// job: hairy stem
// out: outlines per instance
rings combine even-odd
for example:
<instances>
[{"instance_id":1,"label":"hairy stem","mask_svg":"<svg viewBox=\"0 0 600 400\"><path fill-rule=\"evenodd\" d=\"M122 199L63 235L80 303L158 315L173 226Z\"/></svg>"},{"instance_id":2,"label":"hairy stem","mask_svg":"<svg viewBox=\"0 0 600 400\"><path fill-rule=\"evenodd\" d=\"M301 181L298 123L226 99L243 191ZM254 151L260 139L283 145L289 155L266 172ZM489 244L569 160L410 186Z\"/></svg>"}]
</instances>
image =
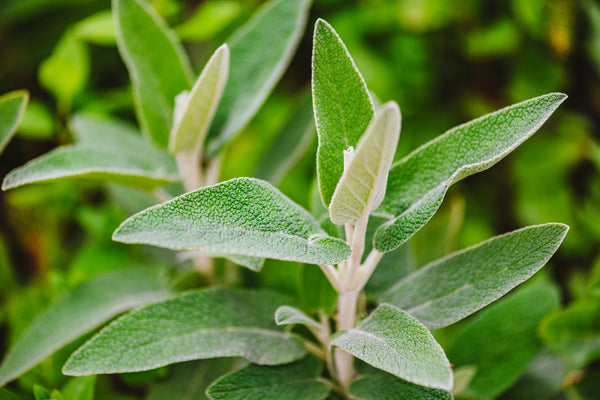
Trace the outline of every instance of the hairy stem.
<instances>
[{"instance_id":1,"label":"hairy stem","mask_svg":"<svg viewBox=\"0 0 600 400\"><path fill-rule=\"evenodd\" d=\"M346 292L344 293L340 293L338 300L337 331L352 329L354 327L356 320L356 316L358 292ZM353 358L351 355L340 349L336 349L334 356L337 375L339 381L343 387L347 387L354 375L353 362Z\"/></svg>"}]
</instances>

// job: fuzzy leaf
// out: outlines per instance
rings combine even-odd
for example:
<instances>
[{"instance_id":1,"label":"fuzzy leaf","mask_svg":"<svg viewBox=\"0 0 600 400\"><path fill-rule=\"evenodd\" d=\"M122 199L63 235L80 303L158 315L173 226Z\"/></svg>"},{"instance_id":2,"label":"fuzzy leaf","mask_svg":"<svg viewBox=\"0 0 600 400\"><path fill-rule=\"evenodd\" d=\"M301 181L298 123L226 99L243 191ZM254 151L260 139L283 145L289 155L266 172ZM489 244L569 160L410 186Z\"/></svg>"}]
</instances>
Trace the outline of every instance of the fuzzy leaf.
<instances>
[{"instance_id":1,"label":"fuzzy leaf","mask_svg":"<svg viewBox=\"0 0 600 400\"><path fill-rule=\"evenodd\" d=\"M164 272L162 268L154 267L140 267L121 270L105 274L88 281L53 303L50 307L35 318L26 330L9 351L0 367L0 386L19 376L65 345L104 323L116 315L131 308L163 298L169 293L163 288L160 279Z\"/></svg>"},{"instance_id":2,"label":"fuzzy leaf","mask_svg":"<svg viewBox=\"0 0 600 400\"><path fill-rule=\"evenodd\" d=\"M127 219L114 233L113 239L127 243L148 244L178 250L200 249L216 253L269 258L318 264L342 262L350 255L349 246L341 240L327 236L310 214L285 196L278 190L266 182L251 178L238 178L185 194L170 201L143 211Z\"/></svg>"},{"instance_id":3,"label":"fuzzy leaf","mask_svg":"<svg viewBox=\"0 0 600 400\"><path fill-rule=\"evenodd\" d=\"M208 135L207 154L212 157L245 126L258 110L282 75L292 57L304 30L311 0L271 0L261 7L250 20L237 30L227 42L231 52L231 66L228 80L223 97L218 107Z\"/></svg>"},{"instance_id":4,"label":"fuzzy leaf","mask_svg":"<svg viewBox=\"0 0 600 400\"><path fill-rule=\"evenodd\" d=\"M280 306L276 311L275 316L275 320L278 326L279 325L300 324L319 329L323 327L316 321L307 315L302 311L294 307L288 306Z\"/></svg>"},{"instance_id":5,"label":"fuzzy leaf","mask_svg":"<svg viewBox=\"0 0 600 400\"><path fill-rule=\"evenodd\" d=\"M145 0L113 0L113 15L118 48L131 77L137 116L144 134L162 147L167 147L170 132L173 122L173 115L175 96L191 87L192 72L189 62L177 37L156 12Z\"/></svg>"},{"instance_id":6,"label":"fuzzy leaf","mask_svg":"<svg viewBox=\"0 0 600 400\"><path fill-rule=\"evenodd\" d=\"M144 141L130 125L115 120L89 115L79 115L72 120L72 128L78 141L73 145L63 146L43 155L12 171L5 177L2 186L4 190L28 184L64 179L79 178L106 180L138 187L148 188L179 180L179 175L173 159L162 150Z\"/></svg>"},{"instance_id":7,"label":"fuzzy leaf","mask_svg":"<svg viewBox=\"0 0 600 400\"><path fill-rule=\"evenodd\" d=\"M388 304L383 304L378 307L356 328L341 333L333 337L330 345L339 347L352 355L376 368L383 370L409 382L428 387L449 391L452 387L453 381L451 368L442 348L435 340L429 331L415 319L396 307Z\"/></svg>"},{"instance_id":8,"label":"fuzzy leaf","mask_svg":"<svg viewBox=\"0 0 600 400\"><path fill-rule=\"evenodd\" d=\"M538 130L542 125L565 99L566 95L559 93L552 93L513 105L454 128L421 147L394 165L389 174L386 195L378 213L389 216L391 220L380 227L375 237L375 246L379 251L386 252L394 249L406 241L424 225L437 211L449 187L454 183L466 177L489 168L499 161Z\"/></svg>"},{"instance_id":9,"label":"fuzzy leaf","mask_svg":"<svg viewBox=\"0 0 600 400\"><path fill-rule=\"evenodd\" d=\"M1 154L15 133L23 117L29 98L28 92L24 91L14 91L0 96L0 154Z\"/></svg>"},{"instance_id":10,"label":"fuzzy leaf","mask_svg":"<svg viewBox=\"0 0 600 400\"><path fill-rule=\"evenodd\" d=\"M210 399L217 400L321 400L326 398L330 391L329 387L325 382L317 380L321 373L323 367L321 361L314 356L310 355L304 359L291 364L268 367L251 364L219 379L208 388L207 393Z\"/></svg>"},{"instance_id":11,"label":"fuzzy leaf","mask_svg":"<svg viewBox=\"0 0 600 400\"><path fill-rule=\"evenodd\" d=\"M240 356L258 364L271 365L286 363L299 359L306 353L300 340L279 330L275 324L272 316L279 305L291 302L287 297L270 292L248 291L235 291L227 289L206 289L193 291L174 298L150 305L117 319L73 354L64 367L62 372L68 375L86 375L102 373L132 372L152 369L173 363L197 359Z\"/></svg>"},{"instance_id":12,"label":"fuzzy leaf","mask_svg":"<svg viewBox=\"0 0 600 400\"><path fill-rule=\"evenodd\" d=\"M329 206L332 196L344 170L344 159L343 152L350 147L356 147L374 114L374 107L368 92L366 84L345 46L333 28L326 22L320 19L315 24L312 69L313 104L319 143L317 154L317 171L321 196L325 205Z\"/></svg>"},{"instance_id":13,"label":"fuzzy leaf","mask_svg":"<svg viewBox=\"0 0 600 400\"><path fill-rule=\"evenodd\" d=\"M332 197L329 209L332 222L337 225L341 225L368 217L369 213L380 205L385 195L388 174L399 139L401 118L398 105L394 102L389 102L382 106L360 140L352 158L345 169Z\"/></svg>"},{"instance_id":14,"label":"fuzzy leaf","mask_svg":"<svg viewBox=\"0 0 600 400\"><path fill-rule=\"evenodd\" d=\"M499 298L527 279L544 266L557 249L568 231L568 227L562 224L546 224L529 227L496 237L433 262L406 277L380 297L380 301L392 304L406 311L432 330L455 323Z\"/></svg>"},{"instance_id":15,"label":"fuzzy leaf","mask_svg":"<svg viewBox=\"0 0 600 400\"><path fill-rule=\"evenodd\" d=\"M452 400L453 396L449 392L438 389L429 388L413 384L400 379L392 375L384 373L379 373L360 377L350 383L349 392L353 397L359 400Z\"/></svg>"}]
</instances>

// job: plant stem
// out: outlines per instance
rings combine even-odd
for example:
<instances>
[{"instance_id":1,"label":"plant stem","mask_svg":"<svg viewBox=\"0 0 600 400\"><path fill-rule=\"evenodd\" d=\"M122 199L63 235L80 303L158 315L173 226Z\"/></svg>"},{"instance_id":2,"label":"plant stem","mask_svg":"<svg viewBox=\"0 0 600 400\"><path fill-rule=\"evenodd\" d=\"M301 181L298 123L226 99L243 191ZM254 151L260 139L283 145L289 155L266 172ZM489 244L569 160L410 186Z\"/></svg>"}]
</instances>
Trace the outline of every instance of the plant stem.
<instances>
[{"instance_id":1,"label":"plant stem","mask_svg":"<svg viewBox=\"0 0 600 400\"><path fill-rule=\"evenodd\" d=\"M199 188L203 186L203 174L200 162L201 162L201 154L195 150L190 152L178 152L175 156L178 168L179 169L186 192L188 192Z\"/></svg>"},{"instance_id":2,"label":"plant stem","mask_svg":"<svg viewBox=\"0 0 600 400\"><path fill-rule=\"evenodd\" d=\"M356 316L358 292L347 292L339 294L338 302L337 331L352 329L354 327L356 320ZM351 355L340 349L336 349L334 356L338 380L339 380L343 387L347 387L351 380L354 374L353 365L353 358Z\"/></svg>"}]
</instances>

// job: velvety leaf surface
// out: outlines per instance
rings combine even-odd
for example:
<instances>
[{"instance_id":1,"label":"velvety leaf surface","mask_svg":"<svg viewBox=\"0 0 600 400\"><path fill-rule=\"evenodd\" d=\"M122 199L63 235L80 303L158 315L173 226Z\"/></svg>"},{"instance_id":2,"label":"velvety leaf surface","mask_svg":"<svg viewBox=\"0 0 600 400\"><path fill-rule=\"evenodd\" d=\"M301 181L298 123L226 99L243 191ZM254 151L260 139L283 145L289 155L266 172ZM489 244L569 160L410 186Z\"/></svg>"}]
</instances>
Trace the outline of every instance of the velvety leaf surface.
<instances>
[{"instance_id":1,"label":"velvety leaf surface","mask_svg":"<svg viewBox=\"0 0 600 400\"><path fill-rule=\"evenodd\" d=\"M321 400L326 398L330 391L329 386L324 382L317 380L321 373L323 367L321 361L312 354L302 360L291 364L268 367L251 364L239 370L225 376L213 383L207 390L208 397L213 400L270 400L274 399L283 400Z\"/></svg>"},{"instance_id":2,"label":"velvety leaf surface","mask_svg":"<svg viewBox=\"0 0 600 400\"><path fill-rule=\"evenodd\" d=\"M60 348L107 321L116 315L131 308L164 298L169 293L164 287L166 283L162 277L164 269L156 267L139 267L115 271L93 278L62 297L34 319L26 330L9 351L0 367L0 386L17 377L40 362Z\"/></svg>"},{"instance_id":3,"label":"velvety leaf surface","mask_svg":"<svg viewBox=\"0 0 600 400\"><path fill-rule=\"evenodd\" d=\"M559 291L551 284L543 280L527 286L483 311L465 328L448 348L448 357L457 368L466 365L475 366L477 371L464 393L468 396L475 396L481 398L494 398L508 388L518 379L542 348L540 341L536 336L536 328L544 316L559 306Z\"/></svg>"},{"instance_id":4,"label":"velvety leaf surface","mask_svg":"<svg viewBox=\"0 0 600 400\"><path fill-rule=\"evenodd\" d=\"M144 141L130 125L108 118L82 114L74 118L71 124L72 129L77 139L77 144L62 146L29 162L23 166L15 169L6 176L2 185L3 190L29 184L69 178L81 178L105 180L144 188L148 188L179 180L179 174L174 161L169 155L158 148Z\"/></svg>"},{"instance_id":5,"label":"velvety leaf surface","mask_svg":"<svg viewBox=\"0 0 600 400\"><path fill-rule=\"evenodd\" d=\"M399 139L401 118L398 105L394 102L389 102L382 106L360 140L338 183L330 203L329 209L332 222L337 225L354 222L362 218L367 218L370 212L381 204L385 194L388 174Z\"/></svg>"},{"instance_id":6,"label":"velvety leaf surface","mask_svg":"<svg viewBox=\"0 0 600 400\"><path fill-rule=\"evenodd\" d=\"M305 347L299 339L280 331L273 319L274 312L280 305L292 302L289 298L272 292L219 289L214 288L189 292L177 297L150 305L117 319L72 355L62 370L67 375L86 375L102 373L132 372L152 369L173 363L197 359L241 356L256 364L271 365L286 363L297 360L305 354Z\"/></svg>"},{"instance_id":7,"label":"velvety leaf surface","mask_svg":"<svg viewBox=\"0 0 600 400\"><path fill-rule=\"evenodd\" d=\"M246 125L258 110L282 75L292 57L304 30L311 0L271 0L262 6L249 21L239 28L227 42L231 52L231 66L228 80L223 97L217 109L208 137L207 153L212 157Z\"/></svg>"},{"instance_id":8,"label":"velvety leaf surface","mask_svg":"<svg viewBox=\"0 0 600 400\"><path fill-rule=\"evenodd\" d=\"M282 306L277 309L275 315L275 320L278 325L301 324L313 327L319 329L321 328L321 325L316 321L307 315L302 311L294 307L285 305L287 306Z\"/></svg>"},{"instance_id":9,"label":"velvety leaf surface","mask_svg":"<svg viewBox=\"0 0 600 400\"><path fill-rule=\"evenodd\" d=\"M365 375L361 374L359 378L351 382L349 388L349 393L358 400L452 400L453 396L448 392L443 390L424 387L407 382L392 375L381 372L380 373Z\"/></svg>"},{"instance_id":10,"label":"velvety leaf surface","mask_svg":"<svg viewBox=\"0 0 600 400\"><path fill-rule=\"evenodd\" d=\"M354 63L348 51L338 35L328 23L319 19L315 25L312 66L313 105L319 143L317 154L317 169L320 193L324 204L328 206L344 170L344 151L351 147L356 147L374 114L374 108L364 80Z\"/></svg>"},{"instance_id":11,"label":"velvety leaf surface","mask_svg":"<svg viewBox=\"0 0 600 400\"><path fill-rule=\"evenodd\" d=\"M375 237L375 246L379 251L386 252L398 247L415 233L436 213L450 185L466 177L486 169L498 162L539 129L542 125L565 99L566 95L559 93L552 93L510 106L454 128L421 147L394 165L389 174L386 195L378 212L391 218L389 222L381 226Z\"/></svg>"},{"instance_id":12,"label":"velvety leaf surface","mask_svg":"<svg viewBox=\"0 0 600 400\"><path fill-rule=\"evenodd\" d=\"M175 97L180 93L190 89L192 73L187 57L176 36L151 6L144 0L113 0L113 15L118 48L130 74L132 83L137 116L144 133L162 148L167 146L172 125Z\"/></svg>"},{"instance_id":13,"label":"velvety leaf surface","mask_svg":"<svg viewBox=\"0 0 600 400\"><path fill-rule=\"evenodd\" d=\"M415 319L396 307L388 304L383 304L378 307L356 328L341 333L333 337L330 345L339 347L349 353L372 366L392 374L409 382L424 386L446 390L451 390L453 381L451 368L442 348L435 340L429 331Z\"/></svg>"},{"instance_id":14,"label":"velvety leaf surface","mask_svg":"<svg viewBox=\"0 0 600 400\"><path fill-rule=\"evenodd\" d=\"M185 194L170 201L143 211L129 218L115 231L113 238L120 242L148 244L179 250L190 249L202 249L220 254L232 254L313 263L336 263L344 260L350 255L350 249L342 240L328 237L309 213L283 195L280 191L266 182L251 178L238 178Z\"/></svg>"},{"instance_id":15,"label":"velvety leaf surface","mask_svg":"<svg viewBox=\"0 0 600 400\"><path fill-rule=\"evenodd\" d=\"M28 91L14 91L0 96L0 154L2 153L6 146L17 130L23 116L29 97Z\"/></svg>"},{"instance_id":16,"label":"velvety leaf surface","mask_svg":"<svg viewBox=\"0 0 600 400\"><path fill-rule=\"evenodd\" d=\"M392 304L406 311L431 329L444 327L462 319L492 302L526 280L543 267L557 249L566 235L568 227L562 224L546 224L524 228L507 234L501 235L433 262L415 272L396 284L380 297L380 301Z\"/></svg>"}]
</instances>

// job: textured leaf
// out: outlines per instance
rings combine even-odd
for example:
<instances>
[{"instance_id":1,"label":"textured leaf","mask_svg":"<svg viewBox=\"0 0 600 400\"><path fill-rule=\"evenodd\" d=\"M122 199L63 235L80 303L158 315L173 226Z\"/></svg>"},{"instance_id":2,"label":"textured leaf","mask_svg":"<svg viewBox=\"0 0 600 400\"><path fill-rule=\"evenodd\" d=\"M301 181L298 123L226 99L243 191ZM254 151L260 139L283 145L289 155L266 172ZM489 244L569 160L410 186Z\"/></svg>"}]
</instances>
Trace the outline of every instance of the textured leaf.
<instances>
[{"instance_id":1,"label":"textured leaf","mask_svg":"<svg viewBox=\"0 0 600 400\"><path fill-rule=\"evenodd\" d=\"M120 242L147 244L179 250L192 249L201 249L223 255L230 254L313 263L336 263L344 260L350 255L350 249L343 241L327 236L310 214L266 182L250 178L238 178L185 194L170 201L143 211L129 218L115 231L113 238Z\"/></svg>"},{"instance_id":2,"label":"textured leaf","mask_svg":"<svg viewBox=\"0 0 600 400\"><path fill-rule=\"evenodd\" d=\"M71 379L65 386L62 390L62 395L65 400L94 400L94 394L96 382L96 376L90 376L88 377L80 377Z\"/></svg>"},{"instance_id":3,"label":"textured leaf","mask_svg":"<svg viewBox=\"0 0 600 400\"><path fill-rule=\"evenodd\" d=\"M385 195L388 174L398 142L400 133L400 111L398 105L394 102L390 102L383 105L361 138L353 155L345 169L332 197L329 209L332 222L337 225L341 225L368 217L369 213L380 205Z\"/></svg>"},{"instance_id":4,"label":"textured leaf","mask_svg":"<svg viewBox=\"0 0 600 400\"><path fill-rule=\"evenodd\" d=\"M557 289L544 280L527 286L483 311L465 328L448 348L448 357L457 368L466 365L477 367L477 371L464 393L467 396L483 398L494 398L513 384L525 370L542 348L540 341L536 338L536 327L545 315L558 307L559 297Z\"/></svg>"},{"instance_id":5,"label":"textured leaf","mask_svg":"<svg viewBox=\"0 0 600 400\"><path fill-rule=\"evenodd\" d=\"M261 7L250 20L235 32L227 42L231 52L231 66L228 81L208 136L208 155L213 156L246 125L258 110L282 75L289 63L303 33L311 0L272 0Z\"/></svg>"},{"instance_id":6,"label":"textured leaf","mask_svg":"<svg viewBox=\"0 0 600 400\"><path fill-rule=\"evenodd\" d=\"M183 49L176 36L150 5L144 0L113 0L113 15L118 48L131 77L137 116L143 132L159 145L163 147L167 146L172 125L175 96L190 88L192 71Z\"/></svg>"},{"instance_id":7,"label":"textured leaf","mask_svg":"<svg viewBox=\"0 0 600 400\"><path fill-rule=\"evenodd\" d=\"M326 22L319 19L315 25L312 67L312 84L314 111L319 143L317 154L317 168L319 187L324 204L328 206L344 170L344 151L351 147L356 147L374 114L374 107L363 79L348 51L334 29Z\"/></svg>"},{"instance_id":8,"label":"textured leaf","mask_svg":"<svg viewBox=\"0 0 600 400\"><path fill-rule=\"evenodd\" d=\"M321 329L321 325L316 321L307 315L302 311L294 307L288 306L281 306L276 310L275 315L275 320L278 325L301 324Z\"/></svg>"},{"instance_id":9,"label":"textured leaf","mask_svg":"<svg viewBox=\"0 0 600 400\"><path fill-rule=\"evenodd\" d=\"M76 144L60 147L27 163L23 166L15 169L6 176L2 185L3 190L29 184L69 178L81 178L105 180L144 188L148 188L179 180L179 175L173 159L166 153L143 140L131 126L115 120L89 115L79 115L72 120L72 128L78 140Z\"/></svg>"},{"instance_id":10,"label":"textured leaf","mask_svg":"<svg viewBox=\"0 0 600 400\"><path fill-rule=\"evenodd\" d=\"M333 337L330 345L339 347L359 359L377 368L392 374L411 383L439 389L448 390L452 388L452 373L449 362L445 355L443 350L428 330L415 319L396 307L388 304L383 304L378 307L356 328L341 333Z\"/></svg>"},{"instance_id":11,"label":"textured leaf","mask_svg":"<svg viewBox=\"0 0 600 400\"><path fill-rule=\"evenodd\" d=\"M0 96L0 154L1 154L16 131L22 119L28 102L29 96L28 92L24 91L14 91Z\"/></svg>"},{"instance_id":12,"label":"textured leaf","mask_svg":"<svg viewBox=\"0 0 600 400\"><path fill-rule=\"evenodd\" d=\"M207 393L210 399L216 400L321 400L326 398L330 391L329 387L325 382L317 380L321 373L323 367L321 361L314 356L310 355L304 359L291 364L270 367L254 365L252 364L219 379L208 388Z\"/></svg>"},{"instance_id":13,"label":"textured leaf","mask_svg":"<svg viewBox=\"0 0 600 400\"><path fill-rule=\"evenodd\" d=\"M40 362L60 348L107 321L116 315L131 308L163 298L168 294L161 280L163 269L155 267L141 267L121 270L106 274L88 281L62 297L34 319L26 330L9 351L0 367L0 386L17 377Z\"/></svg>"},{"instance_id":14,"label":"textured leaf","mask_svg":"<svg viewBox=\"0 0 600 400\"><path fill-rule=\"evenodd\" d=\"M398 247L415 233L436 213L450 185L466 177L489 168L504 157L539 129L542 125L565 99L566 95L559 93L552 93L513 105L454 128L416 150L393 166L389 174L386 196L378 212L391 217L391 221L381 226L375 237L375 246L379 251L386 252Z\"/></svg>"},{"instance_id":15,"label":"textured leaf","mask_svg":"<svg viewBox=\"0 0 600 400\"><path fill-rule=\"evenodd\" d=\"M400 379L392 375L381 372L376 374L362 375L358 379L351 382L349 388L349 393L355 398L359 400L452 400L453 396L448 392L438 389L429 388L413 384Z\"/></svg>"},{"instance_id":16,"label":"textured leaf","mask_svg":"<svg viewBox=\"0 0 600 400\"><path fill-rule=\"evenodd\" d=\"M235 291L227 289L207 289L193 291L174 298L150 305L117 319L72 355L63 369L63 373L70 375L84 375L148 370L173 363L197 359L239 356L257 364L272 365L291 362L300 358L306 353L300 340L278 330L273 320L273 315L278 306L290 302L289 298L272 292L246 291Z\"/></svg>"},{"instance_id":17,"label":"textured leaf","mask_svg":"<svg viewBox=\"0 0 600 400\"><path fill-rule=\"evenodd\" d=\"M525 228L507 234L501 235L433 262L415 272L399 282L380 297L380 301L392 304L406 311L432 330L449 325L462 319L489 304L529 278L543 266L555 252L566 235L568 227L562 224L545 224Z\"/></svg>"},{"instance_id":18,"label":"textured leaf","mask_svg":"<svg viewBox=\"0 0 600 400\"><path fill-rule=\"evenodd\" d=\"M171 153L184 152L200 152L213 117L222 95L227 80L229 69L229 50L227 45L221 45L207 63L186 99L178 117L176 112L175 121L170 136L169 149Z\"/></svg>"}]
</instances>

